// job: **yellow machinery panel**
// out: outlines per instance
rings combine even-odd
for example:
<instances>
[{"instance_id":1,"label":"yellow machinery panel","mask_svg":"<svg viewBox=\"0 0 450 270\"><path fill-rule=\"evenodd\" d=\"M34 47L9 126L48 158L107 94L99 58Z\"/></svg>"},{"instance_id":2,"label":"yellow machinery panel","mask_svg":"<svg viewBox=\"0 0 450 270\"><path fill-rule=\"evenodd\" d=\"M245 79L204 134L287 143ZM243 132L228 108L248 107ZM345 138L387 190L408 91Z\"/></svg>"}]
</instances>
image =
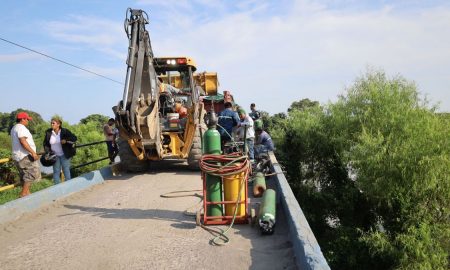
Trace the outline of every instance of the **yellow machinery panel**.
<instances>
[{"instance_id":1,"label":"yellow machinery panel","mask_svg":"<svg viewBox=\"0 0 450 270\"><path fill-rule=\"evenodd\" d=\"M218 87L219 85L217 73L213 72L202 72L204 73L199 73L194 75L194 79L196 80L197 85L201 86L204 90L206 93L206 95L217 95Z\"/></svg>"},{"instance_id":2,"label":"yellow machinery panel","mask_svg":"<svg viewBox=\"0 0 450 270\"><path fill-rule=\"evenodd\" d=\"M197 85L201 87L205 92L204 94L209 95L217 95L219 83L218 81L218 77L217 73L213 72L201 72L203 73L198 73L194 74L194 79ZM171 85L177 88L181 89L183 88L181 79L179 75L175 74L170 76ZM169 79L167 75L160 75L159 77L161 78L164 83L169 84Z\"/></svg>"}]
</instances>

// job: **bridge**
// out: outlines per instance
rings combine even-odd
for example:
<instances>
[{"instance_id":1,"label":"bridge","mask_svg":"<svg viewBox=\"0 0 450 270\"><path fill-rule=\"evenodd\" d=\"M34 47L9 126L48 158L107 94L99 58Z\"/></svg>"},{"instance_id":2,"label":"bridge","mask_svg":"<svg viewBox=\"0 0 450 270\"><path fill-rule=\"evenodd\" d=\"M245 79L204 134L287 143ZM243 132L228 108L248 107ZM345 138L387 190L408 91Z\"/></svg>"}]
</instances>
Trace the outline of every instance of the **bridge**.
<instances>
[{"instance_id":1,"label":"bridge","mask_svg":"<svg viewBox=\"0 0 450 270\"><path fill-rule=\"evenodd\" d=\"M200 207L202 183L200 172L189 171L185 163L178 161L160 161L148 172L141 174L129 174L120 171L120 163L91 172L0 206L0 241L2 245L0 252L1 269L183 269L187 268L208 269L330 269L275 157L271 153L271 166L275 174L267 178L268 185L277 191L277 221L274 235L262 236L257 226L235 224L227 234L231 241L225 246L214 246L209 243L215 234L198 226L193 215ZM250 198L250 204L257 202L256 198ZM225 230L225 225L218 228Z\"/></svg>"}]
</instances>

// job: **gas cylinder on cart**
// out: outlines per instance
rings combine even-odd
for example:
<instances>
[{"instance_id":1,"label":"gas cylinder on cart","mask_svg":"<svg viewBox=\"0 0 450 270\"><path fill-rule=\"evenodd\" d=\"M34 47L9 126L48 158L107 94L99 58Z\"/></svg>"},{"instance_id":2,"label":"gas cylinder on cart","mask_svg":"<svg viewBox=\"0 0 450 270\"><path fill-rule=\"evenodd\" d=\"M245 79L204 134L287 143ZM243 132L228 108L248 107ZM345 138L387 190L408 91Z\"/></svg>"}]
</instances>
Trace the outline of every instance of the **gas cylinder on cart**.
<instances>
[{"instance_id":1,"label":"gas cylinder on cart","mask_svg":"<svg viewBox=\"0 0 450 270\"><path fill-rule=\"evenodd\" d=\"M208 121L207 120L208 130L204 133L203 138L202 150L203 154L221 154L221 144L220 133L216 130L217 118L212 110L211 110ZM207 196L206 201L211 202L222 202L222 192L221 177L208 174L206 174L206 192ZM208 216L223 216L223 208L221 204L216 204L214 205L208 205L206 209Z\"/></svg>"}]
</instances>

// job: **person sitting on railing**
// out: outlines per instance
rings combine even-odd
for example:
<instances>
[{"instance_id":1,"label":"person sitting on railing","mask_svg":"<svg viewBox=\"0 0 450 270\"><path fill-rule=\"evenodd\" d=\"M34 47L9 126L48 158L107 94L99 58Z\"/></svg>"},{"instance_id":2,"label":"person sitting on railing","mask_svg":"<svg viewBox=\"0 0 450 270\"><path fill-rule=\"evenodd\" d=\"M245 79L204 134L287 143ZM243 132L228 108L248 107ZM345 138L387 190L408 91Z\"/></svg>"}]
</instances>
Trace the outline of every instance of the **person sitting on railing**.
<instances>
[{"instance_id":1,"label":"person sitting on railing","mask_svg":"<svg viewBox=\"0 0 450 270\"><path fill-rule=\"evenodd\" d=\"M76 152L75 145L77 138L74 134L67 129L62 127L62 121L58 118L55 117L51 119L51 128L47 130L45 136L43 144L46 153L51 151L55 153L57 157L56 161L53 165L53 179L55 184L60 183L61 179L60 177L61 167L64 175L65 180L71 180L70 165L70 159L74 156Z\"/></svg>"},{"instance_id":2,"label":"person sitting on railing","mask_svg":"<svg viewBox=\"0 0 450 270\"><path fill-rule=\"evenodd\" d=\"M271 137L267 132L263 130L262 123L263 122L255 122L259 124L255 126L255 131L257 139L256 140L254 148L256 158L257 158L263 153L267 153L268 151L272 151L275 149L274 144Z\"/></svg>"},{"instance_id":3,"label":"person sitting on railing","mask_svg":"<svg viewBox=\"0 0 450 270\"><path fill-rule=\"evenodd\" d=\"M19 112L16 117L16 125L11 129L12 149L12 158L19 172L22 189L19 197L23 197L31 194L30 189L32 183L41 179L41 174L38 160L39 158L36 152L36 147L30 131L26 127L32 118L25 112Z\"/></svg>"}]
</instances>

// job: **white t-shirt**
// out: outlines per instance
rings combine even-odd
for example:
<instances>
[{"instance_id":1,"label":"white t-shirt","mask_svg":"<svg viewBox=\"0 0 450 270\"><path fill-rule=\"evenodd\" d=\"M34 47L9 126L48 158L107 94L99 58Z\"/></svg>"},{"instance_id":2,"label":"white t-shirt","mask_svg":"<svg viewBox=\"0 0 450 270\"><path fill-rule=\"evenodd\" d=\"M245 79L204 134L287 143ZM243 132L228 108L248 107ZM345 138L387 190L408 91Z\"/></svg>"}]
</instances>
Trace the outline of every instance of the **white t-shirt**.
<instances>
[{"instance_id":1,"label":"white t-shirt","mask_svg":"<svg viewBox=\"0 0 450 270\"><path fill-rule=\"evenodd\" d=\"M12 158L17 161L19 161L26 157L26 156L30 154L22 145L20 142L19 138L27 137L26 138L26 140L31 148L36 152L36 147L33 139L31 134L27 128L22 124L19 123L14 126L11 131L12 147Z\"/></svg>"},{"instance_id":2,"label":"white t-shirt","mask_svg":"<svg viewBox=\"0 0 450 270\"><path fill-rule=\"evenodd\" d=\"M61 143L60 136L61 131L60 129L57 135L53 129L52 132L49 142L51 146L51 150L58 156L63 156L64 154Z\"/></svg>"},{"instance_id":3,"label":"white t-shirt","mask_svg":"<svg viewBox=\"0 0 450 270\"><path fill-rule=\"evenodd\" d=\"M241 126L239 132L239 136L242 140L244 138L244 134L245 126L247 127L246 138L248 139L255 138L255 134L253 125L254 123L251 117L247 115L246 115L243 121L242 119L240 123Z\"/></svg>"}]
</instances>

